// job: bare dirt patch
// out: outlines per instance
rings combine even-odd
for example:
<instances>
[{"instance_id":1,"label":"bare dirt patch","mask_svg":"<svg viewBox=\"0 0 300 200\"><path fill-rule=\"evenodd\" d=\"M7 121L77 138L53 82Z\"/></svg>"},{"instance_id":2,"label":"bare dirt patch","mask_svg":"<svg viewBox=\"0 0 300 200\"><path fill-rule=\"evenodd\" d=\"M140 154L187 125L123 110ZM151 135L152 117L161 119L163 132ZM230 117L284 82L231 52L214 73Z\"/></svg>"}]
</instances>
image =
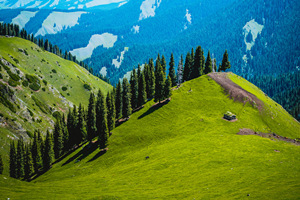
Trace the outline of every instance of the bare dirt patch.
<instances>
[{"instance_id":1,"label":"bare dirt patch","mask_svg":"<svg viewBox=\"0 0 300 200\"><path fill-rule=\"evenodd\" d=\"M236 134L241 135L255 135L260 136L265 138L269 138L274 141L275 140L279 140L295 144L296 145L300 146L300 141L296 139L292 139L278 135L274 133L268 133L256 132L250 129L244 128L243 129L239 129L241 130Z\"/></svg>"},{"instance_id":2,"label":"bare dirt patch","mask_svg":"<svg viewBox=\"0 0 300 200\"><path fill-rule=\"evenodd\" d=\"M234 101L238 101L244 103L244 104L248 102L253 106L258 108L260 112L261 111L262 111L264 103L256 97L256 96L249 92L245 90L241 87L232 81L228 78L227 73L211 73L207 75L210 77L225 89L223 90L228 94L231 99L234 99Z\"/></svg>"}]
</instances>

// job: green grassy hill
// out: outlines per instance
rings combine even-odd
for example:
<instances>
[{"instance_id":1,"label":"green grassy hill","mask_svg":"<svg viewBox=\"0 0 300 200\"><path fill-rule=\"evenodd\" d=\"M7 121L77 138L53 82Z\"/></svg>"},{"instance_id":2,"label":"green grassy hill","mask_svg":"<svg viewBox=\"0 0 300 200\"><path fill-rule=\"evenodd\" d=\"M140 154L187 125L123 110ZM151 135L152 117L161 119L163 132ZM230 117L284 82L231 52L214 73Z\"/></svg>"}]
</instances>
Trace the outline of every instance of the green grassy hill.
<instances>
[{"instance_id":1,"label":"green grassy hill","mask_svg":"<svg viewBox=\"0 0 300 200\"><path fill-rule=\"evenodd\" d=\"M0 146L1 144L0 152L6 161L8 156L9 139L17 138L21 135L26 139L32 136L35 129L40 129L44 134L47 129L52 129L54 122L53 114L57 111L65 113L70 106L74 105L78 106L80 102L87 107L90 91L84 87L84 84L91 86L91 90L95 92L100 89L105 93L113 87L93 75L86 70L75 63L61 58L40 48L32 42L19 38L8 38L0 36L0 88L1 92L0 105Z\"/></svg>"},{"instance_id":2,"label":"green grassy hill","mask_svg":"<svg viewBox=\"0 0 300 200\"><path fill-rule=\"evenodd\" d=\"M152 107L153 101L148 102L143 109L133 114L128 121L116 128L109 140L109 150L103 154L99 149L92 146L83 147L70 154L52 167L48 172L29 183L11 179L5 175L0 177L0 198L23 199L299 199L300 179L300 146L271 138L266 138L255 135L238 135L239 130L245 128L251 129L257 132L272 133L295 139L300 137L300 125L284 110L257 88L245 80L233 74L226 74L228 78L256 96L263 104L263 109L259 110L254 104L244 103L230 99L221 86L208 76L203 76L185 83L178 89L174 90L171 101L162 107ZM222 118L226 110L236 114L238 120L234 122L227 121Z\"/></svg>"}]
</instances>

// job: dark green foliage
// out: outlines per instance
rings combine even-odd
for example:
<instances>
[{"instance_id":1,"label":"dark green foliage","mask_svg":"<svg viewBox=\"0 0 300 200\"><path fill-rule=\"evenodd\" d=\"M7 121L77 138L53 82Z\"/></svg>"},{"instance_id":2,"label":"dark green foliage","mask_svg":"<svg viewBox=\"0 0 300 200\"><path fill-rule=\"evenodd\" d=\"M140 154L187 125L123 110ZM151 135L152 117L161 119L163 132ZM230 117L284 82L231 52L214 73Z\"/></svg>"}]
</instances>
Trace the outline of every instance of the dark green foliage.
<instances>
[{"instance_id":1,"label":"dark green foliage","mask_svg":"<svg viewBox=\"0 0 300 200\"><path fill-rule=\"evenodd\" d=\"M11 111L15 113L16 111L16 109L13 103L11 103L11 99L13 98L14 94L14 92L6 85L1 82L0 83L0 103L1 103L5 106L9 108Z\"/></svg>"},{"instance_id":2,"label":"dark green foliage","mask_svg":"<svg viewBox=\"0 0 300 200\"><path fill-rule=\"evenodd\" d=\"M52 69L53 74L54 73L56 73L58 72L54 69Z\"/></svg>"},{"instance_id":3,"label":"dark green foliage","mask_svg":"<svg viewBox=\"0 0 300 200\"><path fill-rule=\"evenodd\" d=\"M115 96L114 98L114 92L110 92L112 93L108 93L106 98L107 112L107 120L108 130L109 132L113 130L115 127L115 123L116 113L114 100Z\"/></svg>"},{"instance_id":4,"label":"dark green foliage","mask_svg":"<svg viewBox=\"0 0 300 200\"><path fill-rule=\"evenodd\" d=\"M59 119L57 119L54 128L53 136L54 142L54 151L55 157L56 159L60 157L62 155L63 151L63 145L64 143L63 138L63 134L61 120Z\"/></svg>"},{"instance_id":5,"label":"dark green foliage","mask_svg":"<svg viewBox=\"0 0 300 200\"><path fill-rule=\"evenodd\" d=\"M31 176L32 176L34 172L33 161L31 152L29 146L27 146L25 152L24 160L25 164L24 165L25 179L29 180Z\"/></svg>"},{"instance_id":6,"label":"dark green foliage","mask_svg":"<svg viewBox=\"0 0 300 200\"><path fill-rule=\"evenodd\" d=\"M31 75L27 74L25 76L29 83L39 82L38 76L37 78L35 75Z\"/></svg>"},{"instance_id":7,"label":"dark green foliage","mask_svg":"<svg viewBox=\"0 0 300 200\"><path fill-rule=\"evenodd\" d=\"M155 77L154 66L153 59L149 59L149 64L148 64L149 66L147 71L146 71L147 73L147 77L146 75L145 73L146 88L147 94L147 98L152 98L154 96L155 90Z\"/></svg>"},{"instance_id":8,"label":"dark green foliage","mask_svg":"<svg viewBox=\"0 0 300 200\"><path fill-rule=\"evenodd\" d=\"M23 178L24 176L24 154L25 156L24 144L23 139L19 139L17 143L17 147L16 162L17 169L16 174L16 178Z\"/></svg>"},{"instance_id":9,"label":"dark green foliage","mask_svg":"<svg viewBox=\"0 0 300 200\"><path fill-rule=\"evenodd\" d=\"M61 115L59 111L56 111L52 113L52 116L56 119L60 119L61 117Z\"/></svg>"},{"instance_id":10,"label":"dark green foliage","mask_svg":"<svg viewBox=\"0 0 300 200\"><path fill-rule=\"evenodd\" d=\"M141 74L138 79L139 79L138 82L138 107L142 106L147 100L146 85L145 79L144 77L144 73L141 73Z\"/></svg>"},{"instance_id":11,"label":"dark green foliage","mask_svg":"<svg viewBox=\"0 0 300 200\"><path fill-rule=\"evenodd\" d=\"M192 65L191 56L189 52L188 52L186 56L184 68L183 75L183 81L187 81L190 80L190 77L192 69Z\"/></svg>"},{"instance_id":12,"label":"dark green foliage","mask_svg":"<svg viewBox=\"0 0 300 200\"><path fill-rule=\"evenodd\" d=\"M125 78L124 77L122 84L122 89L123 87L122 92L123 90L122 95L122 114L123 118L126 118L130 116L132 112L131 104L131 100L130 85L128 82L129 81Z\"/></svg>"},{"instance_id":13,"label":"dark green foliage","mask_svg":"<svg viewBox=\"0 0 300 200\"><path fill-rule=\"evenodd\" d=\"M47 81L45 80L43 80L43 82L47 87Z\"/></svg>"},{"instance_id":14,"label":"dark green foliage","mask_svg":"<svg viewBox=\"0 0 300 200\"><path fill-rule=\"evenodd\" d=\"M84 140L85 137L86 139L86 133L85 122L84 109L82 105L80 104L79 103L78 114L78 118L76 128L77 126L76 131L77 134L76 135L75 144L78 144Z\"/></svg>"},{"instance_id":15,"label":"dark green foliage","mask_svg":"<svg viewBox=\"0 0 300 200\"><path fill-rule=\"evenodd\" d=\"M45 142L45 146L43 152L43 168L46 170L50 168L52 163L54 159L53 143L53 139L48 130L47 133Z\"/></svg>"},{"instance_id":16,"label":"dark green foliage","mask_svg":"<svg viewBox=\"0 0 300 200\"><path fill-rule=\"evenodd\" d=\"M210 52L208 50L208 53L205 65L204 74L208 74L208 73L212 72L212 61L210 56Z\"/></svg>"},{"instance_id":17,"label":"dark green foliage","mask_svg":"<svg viewBox=\"0 0 300 200\"><path fill-rule=\"evenodd\" d=\"M170 58L169 67L170 65L169 71L169 75L171 79L172 87L175 86L176 86L177 78L176 79L175 67L175 63L173 53L172 53Z\"/></svg>"},{"instance_id":18,"label":"dark green foliage","mask_svg":"<svg viewBox=\"0 0 300 200\"><path fill-rule=\"evenodd\" d=\"M21 79L20 78L17 74L12 73L10 70L7 70L7 72L11 79L12 79L17 82Z\"/></svg>"},{"instance_id":19,"label":"dark green foliage","mask_svg":"<svg viewBox=\"0 0 300 200\"><path fill-rule=\"evenodd\" d=\"M10 144L10 152L9 167L10 177L15 178L17 178L17 154L14 141L13 140Z\"/></svg>"},{"instance_id":20,"label":"dark green foliage","mask_svg":"<svg viewBox=\"0 0 300 200\"><path fill-rule=\"evenodd\" d=\"M33 117L33 113L28 107L27 110L30 114L31 117Z\"/></svg>"},{"instance_id":21,"label":"dark green foliage","mask_svg":"<svg viewBox=\"0 0 300 200\"><path fill-rule=\"evenodd\" d=\"M195 55L192 72L193 76L190 78L196 78L202 75L203 73L205 60L203 51L201 47L202 46L198 46L196 49Z\"/></svg>"},{"instance_id":22,"label":"dark green foliage","mask_svg":"<svg viewBox=\"0 0 300 200\"><path fill-rule=\"evenodd\" d=\"M89 84L85 83L83 84L85 85L83 85L86 90L91 91L92 89L92 88Z\"/></svg>"},{"instance_id":23,"label":"dark green foliage","mask_svg":"<svg viewBox=\"0 0 300 200\"><path fill-rule=\"evenodd\" d=\"M51 111L47 105L39 100L34 96L31 96L31 97L35 103L40 109L43 113L47 114L51 114Z\"/></svg>"},{"instance_id":24,"label":"dark green foliage","mask_svg":"<svg viewBox=\"0 0 300 200\"><path fill-rule=\"evenodd\" d=\"M39 90L41 86L39 78L34 75L32 75L26 74L25 76L29 83L30 83L29 86L32 90L37 91Z\"/></svg>"},{"instance_id":25,"label":"dark green foliage","mask_svg":"<svg viewBox=\"0 0 300 200\"><path fill-rule=\"evenodd\" d=\"M26 87L30 84L29 83L27 80L23 80L25 81L22 81L22 85L25 87Z\"/></svg>"},{"instance_id":26,"label":"dark green foliage","mask_svg":"<svg viewBox=\"0 0 300 200\"><path fill-rule=\"evenodd\" d=\"M63 140L63 152L67 152L70 148L70 140L69 140L70 138L66 122L64 113L61 119L61 124Z\"/></svg>"},{"instance_id":27,"label":"dark green foliage","mask_svg":"<svg viewBox=\"0 0 300 200\"><path fill-rule=\"evenodd\" d=\"M62 89L64 91L66 91L68 88L65 86L63 86Z\"/></svg>"},{"instance_id":28,"label":"dark green foliage","mask_svg":"<svg viewBox=\"0 0 300 200\"><path fill-rule=\"evenodd\" d=\"M228 56L227 50L225 50L225 53L224 53L221 66L220 71L224 71L224 73L227 69L231 68L231 65L229 61Z\"/></svg>"},{"instance_id":29,"label":"dark green foliage","mask_svg":"<svg viewBox=\"0 0 300 200\"><path fill-rule=\"evenodd\" d=\"M95 101L95 97L93 93L90 94L88 109L87 124L87 139L90 141L92 141L93 138L96 137L97 133L96 120Z\"/></svg>"},{"instance_id":30,"label":"dark green foliage","mask_svg":"<svg viewBox=\"0 0 300 200\"><path fill-rule=\"evenodd\" d=\"M164 56L163 54L160 62L162 67L163 74L164 72L164 77L166 77L166 68L167 66L166 61Z\"/></svg>"},{"instance_id":31,"label":"dark green foliage","mask_svg":"<svg viewBox=\"0 0 300 200\"><path fill-rule=\"evenodd\" d=\"M155 77L156 82L155 87L155 96L154 100L155 102L164 100L164 92L165 78L163 70L161 66L158 66L158 68L155 74L156 74L156 79Z\"/></svg>"},{"instance_id":32,"label":"dark green foliage","mask_svg":"<svg viewBox=\"0 0 300 200\"><path fill-rule=\"evenodd\" d=\"M120 80L119 81L116 87L115 103L116 111L116 119L118 119L122 117L122 88Z\"/></svg>"},{"instance_id":33,"label":"dark green foliage","mask_svg":"<svg viewBox=\"0 0 300 200\"><path fill-rule=\"evenodd\" d=\"M18 82L14 81L13 79L9 78L8 83L10 86L15 87L18 85Z\"/></svg>"},{"instance_id":34,"label":"dark green foliage","mask_svg":"<svg viewBox=\"0 0 300 200\"><path fill-rule=\"evenodd\" d=\"M168 76L165 82L164 89L164 96L165 98L169 98L171 95L172 90L171 89L172 85L170 76Z\"/></svg>"},{"instance_id":35,"label":"dark green foliage","mask_svg":"<svg viewBox=\"0 0 300 200\"><path fill-rule=\"evenodd\" d=\"M38 139L38 131L35 131L32 145L31 149L32 153L33 165L35 173L38 173L39 168L43 167L42 166L42 159L41 155L42 157L41 145Z\"/></svg>"},{"instance_id":36,"label":"dark green foliage","mask_svg":"<svg viewBox=\"0 0 300 200\"><path fill-rule=\"evenodd\" d=\"M29 88L33 90L34 91L38 91L40 89L41 85L39 83L35 82L33 84L32 82L29 86Z\"/></svg>"},{"instance_id":37,"label":"dark green foliage","mask_svg":"<svg viewBox=\"0 0 300 200\"><path fill-rule=\"evenodd\" d=\"M3 165L3 161L1 155L0 156L0 174L3 174L3 167L4 169Z\"/></svg>"},{"instance_id":38,"label":"dark green foliage","mask_svg":"<svg viewBox=\"0 0 300 200\"><path fill-rule=\"evenodd\" d=\"M0 73L0 79L3 79L2 73Z\"/></svg>"},{"instance_id":39,"label":"dark green foliage","mask_svg":"<svg viewBox=\"0 0 300 200\"><path fill-rule=\"evenodd\" d=\"M67 126L69 134L69 138L70 144L71 146L75 144L76 144L76 134L75 136L77 125L77 116L74 116L72 111L70 107L69 110L67 117Z\"/></svg>"},{"instance_id":40,"label":"dark green foliage","mask_svg":"<svg viewBox=\"0 0 300 200\"><path fill-rule=\"evenodd\" d=\"M131 74L130 80L131 90L131 106L133 109L137 107L138 105L138 77L136 73L136 71L134 68Z\"/></svg>"},{"instance_id":41,"label":"dark green foliage","mask_svg":"<svg viewBox=\"0 0 300 200\"><path fill-rule=\"evenodd\" d=\"M100 149L106 148L108 130L107 123L107 112L106 101L104 96L100 89L98 92L96 106L96 124L98 135L99 142L100 146Z\"/></svg>"}]
</instances>

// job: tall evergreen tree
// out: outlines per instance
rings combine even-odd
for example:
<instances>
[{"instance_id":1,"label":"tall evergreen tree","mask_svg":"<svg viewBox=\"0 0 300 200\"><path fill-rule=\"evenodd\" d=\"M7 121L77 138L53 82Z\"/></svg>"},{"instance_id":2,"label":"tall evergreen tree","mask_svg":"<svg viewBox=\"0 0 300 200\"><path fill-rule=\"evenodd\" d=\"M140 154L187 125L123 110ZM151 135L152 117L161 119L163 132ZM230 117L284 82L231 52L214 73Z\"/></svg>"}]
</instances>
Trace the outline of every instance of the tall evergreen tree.
<instances>
[{"instance_id":1,"label":"tall evergreen tree","mask_svg":"<svg viewBox=\"0 0 300 200\"><path fill-rule=\"evenodd\" d=\"M66 152L70 149L70 145L68 144L70 144L69 140L70 142L69 138L70 139L68 130L65 117L63 113L63 115L61 119L62 130L63 142L63 151ZM78 133L78 130L77 131Z\"/></svg>"},{"instance_id":2,"label":"tall evergreen tree","mask_svg":"<svg viewBox=\"0 0 300 200\"><path fill-rule=\"evenodd\" d=\"M122 88L120 80L119 81L116 87L115 103L116 111L116 119L118 119L122 117Z\"/></svg>"},{"instance_id":3,"label":"tall evergreen tree","mask_svg":"<svg viewBox=\"0 0 300 200\"><path fill-rule=\"evenodd\" d=\"M220 70L225 72L227 69L231 68L231 65L229 61L228 56L227 50L225 50L225 52L223 56L221 67L221 69Z\"/></svg>"},{"instance_id":4,"label":"tall evergreen tree","mask_svg":"<svg viewBox=\"0 0 300 200\"><path fill-rule=\"evenodd\" d=\"M164 96L165 98L169 98L171 95L172 90L171 89L172 85L170 76L168 76L165 82L164 89Z\"/></svg>"},{"instance_id":5,"label":"tall evergreen tree","mask_svg":"<svg viewBox=\"0 0 300 200\"><path fill-rule=\"evenodd\" d=\"M69 134L69 142L70 146L71 146L75 144L76 137L74 135L76 129L75 124L76 121L74 115L73 117L73 113L70 107L69 110L67 117L67 126Z\"/></svg>"},{"instance_id":6,"label":"tall evergreen tree","mask_svg":"<svg viewBox=\"0 0 300 200\"><path fill-rule=\"evenodd\" d=\"M23 178L24 176L24 143L22 138L18 140L17 147L17 154L16 158L17 164L17 178Z\"/></svg>"},{"instance_id":7,"label":"tall evergreen tree","mask_svg":"<svg viewBox=\"0 0 300 200\"><path fill-rule=\"evenodd\" d=\"M78 120L77 124L78 136L77 135L76 139L75 143L77 144L79 144L83 141L86 136L85 118L84 113L84 109L82 105L81 106L81 102L79 105L78 114Z\"/></svg>"},{"instance_id":8,"label":"tall evergreen tree","mask_svg":"<svg viewBox=\"0 0 300 200\"><path fill-rule=\"evenodd\" d=\"M192 48L191 53L191 68L193 68L194 62L195 57L194 48Z\"/></svg>"},{"instance_id":9,"label":"tall evergreen tree","mask_svg":"<svg viewBox=\"0 0 300 200\"><path fill-rule=\"evenodd\" d=\"M191 56L189 52L188 52L186 56L184 68L183 75L183 81L187 81L190 80L191 74L191 69L192 71L191 66L192 68L191 63Z\"/></svg>"},{"instance_id":10,"label":"tall evergreen tree","mask_svg":"<svg viewBox=\"0 0 300 200\"><path fill-rule=\"evenodd\" d=\"M193 74L192 78L196 78L202 75L203 73L203 58L201 46L198 46L196 49L195 57L194 59L193 70L192 74Z\"/></svg>"},{"instance_id":11,"label":"tall evergreen tree","mask_svg":"<svg viewBox=\"0 0 300 200\"><path fill-rule=\"evenodd\" d=\"M100 148L102 149L106 147L108 130L107 123L107 112L106 101L104 96L100 89L98 92L96 106L96 125L98 133L98 138L100 142Z\"/></svg>"},{"instance_id":12,"label":"tall evergreen tree","mask_svg":"<svg viewBox=\"0 0 300 200\"><path fill-rule=\"evenodd\" d=\"M161 61L162 71L163 71L165 78L166 76L166 68L167 66L166 61L164 55L162 55Z\"/></svg>"},{"instance_id":13,"label":"tall evergreen tree","mask_svg":"<svg viewBox=\"0 0 300 200\"><path fill-rule=\"evenodd\" d=\"M176 84L176 78L175 67L175 63L173 53L171 53L171 55L169 65L170 66L169 71L169 75L171 79L172 86L175 86Z\"/></svg>"},{"instance_id":14,"label":"tall evergreen tree","mask_svg":"<svg viewBox=\"0 0 300 200\"><path fill-rule=\"evenodd\" d=\"M3 165L3 161L1 155L0 156L0 174L3 174L3 169L4 169Z\"/></svg>"},{"instance_id":15,"label":"tall evergreen tree","mask_svg":"<svg viewBox=\"0 0 300 200\"><path fill-rule=\"evenodd\" d=\"M125 78L124 77L122 84L123 91L122 100L122 112L123 118L126 118L130 116L132 112L131 103L131 99L130 86L127 79Z\"/></svg>"},{"instance_id":16,"label":"tall evergreen tree","mask_svg":"<svg viewBox=\"0 0 300 200\"><path fill-rule=\"evenodd\" d=\"M131 88L131 95L132 93L131 100L131 105L133 109L137 107L138 103L138 77L136 73L136 71L134 68L131 74L130 82Z\"/></svg>"},{"instance_id":17,"label":"tall evergreen tree","mask_svg":"<svg viewBox=\"0 0 300 200\"><path fill-rule=\"evenodd\" d=\"M96 137L97 133L96 120L95 103L95 98L93 93L90 94L88 109L87 124L87 137L89 141L92 141L93 138Z\"/></svg>"},{"instance_id":18,"label":"tall evergreen tree","mask_svg":"<svg viewBox=\"0 0 300 200\"><path fill-rule=\"evenodd\" d=\"M45 146L43 154L43 166L45 170L49 169L50 168L52 163L54 160L53 142L53 139L48 130L47 129L47 133L45 141Z\"/></svg>"},{"instance_id":19,"label":"tall evergreen tree","mask_svg":"<svg viewBox=\"0 0 300 200\"><path fill-rule=\"evenodd\" d=\"M29 147L30 146L26 147L25 156L24 158L25 162L24 170L25 172L25 179L29 180L33 173L34 173L34 169L32 155Z\"/></svg>"},{"instance_id":20,"label":"tall evergreen tree","mask_svg":"<svg viewBox=\"0 0 300 200\"><path fill-rule=\"evenodd\" d=\"M144 75L142 72L139 78L138 87L139 85L138 90L138 106L141 106L147 101L146 86Z\"/></svg>"},{"instance_id":21,"label":"tall evergreen tree","mask_svg":"<svg viewBox=\"0 0 300 200\"><path fill-rule=\"evenodd\" d=\"M40 152L43 152L44 148L44 141L41 134L40 130L38 128L37 133L38 137L38 141L40 148ZM42 167L42 164L41 165Z\"/></svg>"},{"instance_id":22,"label":"tall evergreen tree","mask_svg":"<svg viewBox=\"0 0 300 200\"><path fill-rule=\"evenodd\" d=\"M177 84L180 85L181 85L181 84L183 80L183 55L181 55L181 58L178 65L177 74Z\"/></svg>"},{"instance_id":23,"label":"tall evergreen tree","mask_svg":"<svg viewBox=\"0 0 300 200\"><path fill-rule=\"evenodd\" d=\"M107 118L108 129L110 133L115 127L115 114L116 116L115 108L114 97L115 99L114 94L114 92L110 93L108 93L106 99L106 104L108 109Z\"/></svg>"},{"instance_id":24,"label":"tall evergreen tree","mask_svg":"<svg viewBox=\"0 0 300 200\"><path fill-rule=\"evenodd\" d=\"M42 160L41 147L39 142L38 139L37 131L35 131L33 141L31 150L32 152L33 164L35 173L38 173L39 168L42 166Z\"/></svg>"},{"instance_id":25,"label":"tall evergreen tree","mask_svg":"<svg viewBox=\"0 0 300 200\"><path fill-rule=\"evenodd\" d=\"M17 154L15 146L15 143L12 141L10 144L10 164L9 169L10 173L10 177L15 178L17 178Z\"/></svg>"},{"instance_id":26,"label":"tall evergreen tree","mask_svg":"<svg viewBox=\"0 0 300 200\"><path fill-rule=\"evenodd\" d=\"M62 155L63 151L63 135L61 121L62 120L58 119L57 120L55 124L53 136L54 140L54 149L55 157L56 159L60 157Z\"/></svg>"},{"instance_id":27,"label":"tall evergreen tree","mask_svg":"<svg viewBox=\"0 0 300 200\"><path fill-rule=\"evenodd\" d=\"M210 55L210 51L208 51L208 53L205 65L204 74L208 74L208 73L212 72L212 61Z\"/></svg>"},{"instance_id":28,"label":"tall evergreen tree","mask_svg":"<svg viewBox=\"0 0 300 200\"><path fill-rule=\"evenodd\" d=\"M154 101L156 102L159 101L159 104L164 98L164 88L165 80L163 70L161 66L159 66L156 73L156 77L155 92L155 97Z\"/></svg>"},{"instance_id":29,"label":"tall evergreen tree","mask_svg":"<svg viewBox=\"0 0 300 200\"><path fill-rule=\"evenodd\" d=\"M148 82L149 86L149 93L147 95L148 98L152 98L154 96L155 90L155 76L153 59L150 59L149 62L149 84Z\"/></svg>"},{"instance_id":30,"label":"tall evergreen tree","mask_svg":"<svg viewBox=\"0 0 300 200\"><path fill-rule=\"evenodd\" d=\"M155 70L154 70L156 74L156 70L157 71L159 66L161 66L161 64L160 55L158 54L155 64Z\"/></svg>"}]
</instances>

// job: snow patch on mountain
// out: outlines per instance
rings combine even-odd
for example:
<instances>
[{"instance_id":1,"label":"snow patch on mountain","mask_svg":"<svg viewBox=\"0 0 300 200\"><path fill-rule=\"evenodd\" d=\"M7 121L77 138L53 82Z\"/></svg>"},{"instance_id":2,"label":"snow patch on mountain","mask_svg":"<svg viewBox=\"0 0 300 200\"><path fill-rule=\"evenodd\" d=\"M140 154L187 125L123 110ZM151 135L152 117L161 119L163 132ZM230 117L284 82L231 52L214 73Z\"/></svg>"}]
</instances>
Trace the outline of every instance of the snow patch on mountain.
<instances>
[{"instance_id":1,"label":"snow patch on mountain","mask_svg":"<svg viewBox=\"0 0 300 200\"><path fill-rule=\"evenodd\" d=\"M187 21L184 26L184 29L187 29L188 25L190 25L192 22L192 18L191 14L190 14L188 9L186 9L186 13L185 18Z\"/></svg>"},{"instance_id":2,"label":"snow patch on mountain","mask_svg":"<svg viewBox=\"0 0 300 200\"><path fill-rule=\"evenodd\" d=\"M54 2L49 6L51 7L55 6L59 4L59 0L54 0Z\"/></svg>"},{"instance_id":3,"label":"snow patch on mountain","mask_svg":"<svg viewBox=\"0 0 300 200\"><path fill-rule=\"evenodd\" d=\"M127 3L129 2L127 1L125 1L121 3L117 6L120 7L126 4Z\"/></svg>"},{"instance_id":4,"label":"snow patch on mountain","mask_svg":"<svg viewBox=\"0 0 300 200\"><path fill-rule=\"evenodd\" d=\"M35 0L18 0L14 5L9 8L17 8L22 7L32 2L33 1Z\"/></svg>"},{"instance_id":5,"label":"snow patch on mountain","mask_svg":"<svg viewBox=\"0 0 300 200\"><path fill-rule=\"evenodd\" d=\"M19 25L20 29L20 30L24 28L27 23L28 23L31 18L35 16L38 11L34 12L26 11L21 11L21 13L16 17L12 19L12 23L15 24Z\"/></svg>"},{"instance_id":6,"label":"snow patch on mountain","mask_svg":"<svg viewBox=\"0 0 300 200\"><path fill-rule=\"evenodd\" d=\"M139 18L139 20L142 20L150 17L154 17L155 15L155 10L159 7L162 0L146 0L144 1L143 1L140 7L141 12Z\"/></svg>"},{"instance_id":7,"label":"snow patch on mountain","mask_svg":"<svg viewBox=\"0 0 300 200\"><path fill-rule=\"evenodd\" d=\"M107 74L107 68L106 67L102 67L100 71L98 72L104 76L108 75Z\"/></svg>"},{"instance_id":8,"label":"snow patch on mountain","mask_svg":"<svg viewBox=\"0 0 300 200\"><path fill-rule=\"evenodd\" d=\"M136 25L132 27L131 31L135 34L139 33L140 26Z\"/></svg>"},{"instance_id":9,"label":"snow patch on mountain","mask_svg":"<svg viewBox=\"0 0 300 200\"><path fill-rule=\"evenodd\" d=\"M46 6L50 3L51 0L48 1L40 6L39 5L39 9L40 9Z\"/></svg>"},{"instance_id":10,"label":"snow patch on mountain","mask_svg":"<svg viewBox=\"0 0 300 200\"><path fill-rule=\"evenodd\" d=\"M28 8L35 8L39 6L42 2L43 1L35 1L35 3L27 7Z\"/></svg>"},{"instance_id":11,"label":"snow patch on mountain","mask_svg":"<svg viewBox=\"0 0 300 200\"><path fill-rule=\"evenodd\" d=\"M122 3L126 2L127 4L127 0L123 1L125 0L93 0L85 4L87 8L98 6L102 5L106 5L114 3Z\"/></svg>"},{"instance_id":12,"label":"snow patch on mountain","mask_svg":"<svg viewBox=\"0 0 300 200\"><path fill-rule=\"evenodd\" d=\"M80 61L84 60L91 57L93 53L94 49L100 46L103 46L103 48L112 48L117 40L118 36L114 35L110 33L104 33L100 35L98 34L92 35L92 36L89 41L89 44L85 47L80 48L70 51L72 55L76 55L76 58Z\"/></svg>"},{"instance_id":13,"label":"snow patch on mountain","mask_svg":"<svg viewBox=\"0 0 300 200\"><path fill-rule=\"evenodd\" d=\"M69 13L61 12L52 12L44 21L41 28L39 29L35 35L36 36L40 35L44 36L47 34L55 34L65 29L70 28L78 24L78 19L82 16L80 15L88 13L86 12L67 12Z\"/></svg>"},{"instance_id":14,"label":"snow patch on mountain","mask_svg":"<svg viewBox=\"0 0 300 200\"><path fill-rule=\"evenodd\" d=\"M247 22L245 26L243 27L244 41L247 47L247 50L252 50L250 49L254 46L257 35L261 33L264 27L264 25L261 25L256 22L255 23L255 19L250 20L252 21ZM246 39L248 35L251 32L253 40L249 43Z\"/></svg>"},{"instance_id":15,"label":"snow patch on mountain","mask_svg":"<svg viewBox=\"0 0 300 200\"><path fill-rule=\"evenodd\" d=\"M129 47L125 47L123 51L122 51L120 56L117 56L117 58L112 60L112 65L116 66L115 67L115 68L119 68L121 66L123 59L124 61L124 57L125 53L129 50Z\"/></svg>"}]
</instances>

